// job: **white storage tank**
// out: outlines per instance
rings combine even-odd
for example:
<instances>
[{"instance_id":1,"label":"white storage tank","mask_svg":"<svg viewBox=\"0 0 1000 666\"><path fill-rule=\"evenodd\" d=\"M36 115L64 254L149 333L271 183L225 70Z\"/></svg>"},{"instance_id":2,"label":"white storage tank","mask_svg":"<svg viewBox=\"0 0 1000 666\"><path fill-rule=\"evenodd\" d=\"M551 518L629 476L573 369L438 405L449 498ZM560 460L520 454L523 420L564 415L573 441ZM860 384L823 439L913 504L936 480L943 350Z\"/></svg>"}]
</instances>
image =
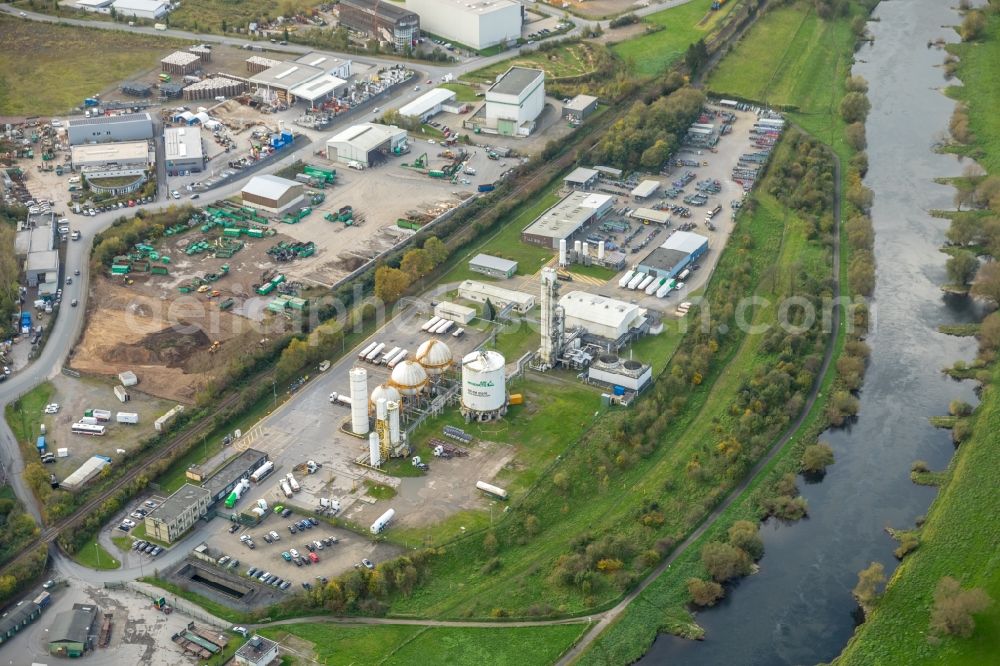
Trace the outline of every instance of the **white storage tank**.
<instances>
[{"instance_id":1,"label":"white storage tank","mask_svg":"<svg viewBox=\"0 0 1000 666\"><path fill-rule=\"evenodd\" d=\"M368 394L366 369L358 367L349 371L351 403L351 429L354 434L362 436L368 433L370 427L366 399Z\"/></svg>"},{"instance_id":2,"label":"white storage tank","mask_svg":"<svg viewBox=\"0 0 1000 666\"><path fill-rule=\"evenodd\" d=\"M559 267L565 267L568 265L567 250L567 243L566 239L560 239L559 244Z\"/></svg>"},{"instance_id":3,"label":"white storage tank","mask_svg":"<svg viewBox=\"0 0 1000 666\"><path fill-rule=\"evenodd\" d=\"M398 364L392 371L389 384L397 388L403 396L413 396L418 394L424 390L428 380L428 376L426 370L417 361L411 360L405 360Z\"/></svg>"},{"instance_id":4,"label":"white storage tank","mask_svg":"<svg viewBox=\"0 0 1000 666\"><path fill-rule=\"evenodd\" d=\"M372 534L378 534L388 527L395 514L395 510L390 508L383 514L371 525L370 530Z\"/></svg>"},{"instance_id":5,"label":"white storage tank","mask_svg":"<svg viewBox=\"0 0 1000 666\"><path fill-rule=\"evenodd\" d=\"M401 393L392 385L382 384L375 387L371 394L369 404L369 414L373 411L379 399L384 399L388 401L395 401L397 402L401 400Z\"/></svg>"},{"instance_id":6,"label":"white storage tank","mask_svg":"<svg viewBox=\"0 0 1000 666\"><path fill-rule=\"evenodd\" d=\"M378 468L381 464L381 459L379 438L377 432L371 432L369 435L369 465Z\"/></svg>"},{"instance_id":7,"label":"white storage tank","mask_svg":"<svg viewBox=\"0 0 1000 666\"><path fill-rule=\"evenodd\" d=\"M464 357L462 363L462 391L461 406L463 415L469 420L489 420L500 418L506 411L507 399L505 379L505 359L502 354L491 350L472 352Z\"/></svg>"},{"instance_id":8,"label":"white storage tank","mask_svg":"<svg viewBox=\"0 0 1000 666\"><path fill-rule=\"evenodd\" d=\"M453 356L451 351L447 344L437 339L429 339L420 345L415 356L415 360L424 368L428 375L434 376L439 375L447 370L452 364L453 360Z\"/></svg>"}]
</instances>

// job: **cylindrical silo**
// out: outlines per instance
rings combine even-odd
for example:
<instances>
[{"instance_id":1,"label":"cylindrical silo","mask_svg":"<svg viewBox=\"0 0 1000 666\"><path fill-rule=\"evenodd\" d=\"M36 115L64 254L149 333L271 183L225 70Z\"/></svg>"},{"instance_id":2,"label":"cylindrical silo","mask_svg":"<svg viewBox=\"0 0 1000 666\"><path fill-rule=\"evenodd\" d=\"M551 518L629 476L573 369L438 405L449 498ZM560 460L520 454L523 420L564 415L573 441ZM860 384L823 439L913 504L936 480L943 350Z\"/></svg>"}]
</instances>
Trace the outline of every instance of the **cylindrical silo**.
<instances>
[{"instance_id":1,"label":"cylindrical silo","mask_svg":"<svg viewBox=\"0 0 1000 666\"><path fill-rule=\"evenodd\" d=\"M394 402L387 402L387 406L390 442L393 447L397 446L400 442L400 403Z\"/></svg>"},{"instance_id":2,"label":"cylindrical silo","mask_svg":"<svg viewBox=\"0 0 1000 666\"><path fill-rule=\"evenodd\" d=\"M603 260L605 256L605 241L599 241L597 247L597 257L599 260Z\"/></svg>"},{"instance_id":3,"label":"cylindrical silo","mask_svg":"<svg viewBox=\"0 0 1000 666\"><path fill-rule=\"evenodd\" d=\"M589 257L589 243L585 242L582 243L582 247L581 254L582 252L582 257Z\"/></svg>"},{"instance_id":4,"label":"cylindrical silo","mask_svg":"<svg viewBox=\"0 0 1000 666\"><path fill-rule=\"evenodd\" d=\"M381 463L380 444L378 434L372 431L369 435L369 449L370 465L374 467L379 467Z\"/></svg>"},{"instance_id":5,"label":"cylindrical silo","mask_svg":"<svg viewBox=\"0 0 1000 666\"><path fill-rule=\"evenodd\" d=\"M376 403L376 419L380 421L385 421L387 418L387 409L388 401L384 398L380 398Z\"/></svg>"},{"instance_id":6,"label":"cylindrical silo","mask_svg":"<svg viewBox=\"0 0 1000 666\"><path fill-rule=\"evenodd\" d=\"M579 259L580 254L581 256L582 250L582 243L580 240L576 240L575 242L574 240L574 251Z\"/></svg>"},{"instance_id":7,"label":"cylindrical silo","mask_svg":"<svg viewBox=\"0 0 1000 666\"><path fill-rule=\"evenodd\" d=\"M363 435L368 433L370 428L367 406L368 389L367 384L367 372L365 368L353 368L349 373L351 404L351 424L352 432L357 435Z\"/></svg>"},{"instance_id":8,"label":"cylindrical silo","mask_svg":"<svg viewBox=\"0 0 1000 666\"><path fill-rule=\"evenodd\" d=\"M559 244L559 263L560 267L564 267L568 265L567 254L567 243L566 239L560 239Z\"/></svg>"},{"instance_id":9,"label":"cylindrical silo","mask_svg":"<svg viewBox=\"0 0 1000 666\"><path fill-rule=\"evenodd\" d=\"M505 359L500 353L490 350L469 353L462 360L462 396L461 401L462 413L470 420L489 420L501 417L506 411L507 398L505 380Z\"/></svg>"}]
</instances>

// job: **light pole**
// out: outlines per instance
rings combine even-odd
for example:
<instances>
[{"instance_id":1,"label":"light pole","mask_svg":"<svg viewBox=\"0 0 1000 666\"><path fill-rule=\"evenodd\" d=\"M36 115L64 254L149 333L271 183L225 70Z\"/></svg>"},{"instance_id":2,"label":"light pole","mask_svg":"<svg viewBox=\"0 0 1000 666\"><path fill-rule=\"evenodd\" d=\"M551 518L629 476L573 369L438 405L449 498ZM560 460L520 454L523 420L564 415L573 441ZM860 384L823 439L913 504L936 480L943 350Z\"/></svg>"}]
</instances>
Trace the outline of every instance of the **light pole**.
<instances>
[{"instance_id":1,"label":"light pole","mask_svg":"<svg viewBox=\"0 0 1000 666\"><path fill-rule=\"evenodd\" d=\"M273 375L272 376L272 386L273 400L273 404L272 411L277 408L276 407L276 381Z\"/></svg>"},{"instance_id":2,"label":"light pole","mask_svg":"<svg viewBox=\"0 0 1000 666\"><path fill-rule=\"evenodd\" d=\"M96 537L95 539L95 544L94 542L95 549L95 553L97 564L97 568L100 569L100 552L99 548Z\"/></svg>"}]
</instances>

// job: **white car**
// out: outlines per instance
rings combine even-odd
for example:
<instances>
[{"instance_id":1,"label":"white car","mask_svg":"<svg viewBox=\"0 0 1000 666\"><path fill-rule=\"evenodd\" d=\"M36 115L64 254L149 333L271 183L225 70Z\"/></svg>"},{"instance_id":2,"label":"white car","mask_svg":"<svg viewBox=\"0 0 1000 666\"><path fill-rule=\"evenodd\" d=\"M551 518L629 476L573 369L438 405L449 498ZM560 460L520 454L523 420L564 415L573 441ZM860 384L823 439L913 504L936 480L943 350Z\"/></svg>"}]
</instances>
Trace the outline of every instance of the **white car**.
<instances>
[{"instance_id":1,"label":"white car","mask_svg":"<svg viewBox=\"0 0 1000 666\"><path fill-rule=\"evenodd\" d=\"M297 558L301 557L300 556L299 552L295 549L293 548L288 551L291 556L293 559Z\"/></svg>"},{"instance_id":2,"label":"white car","mask_svg":"<svg viewBox=\"0 0 1000 666\"><path fill-rule=\"evenodd\" d=\"M131 528L135 528L136 524L133 520L127 519L123 519L122 523L129 526Z\"/></svg>"},{"instance_id":3,"label":"white car","mask_svg":"<svg viewBox=\"0 0 1000 666\"><path fill-rule=\"evenodd\" d=\"M678 282L675 287L676 290L680 290L684 288L685 284L684 282Z\"/></svg>"},{"instance_id":4,"label":"white car","mask_svg":"<svg viewBox=\"0 0 1000 666\"><path fill-rule=\"evenodd\" d=\"M45 413L50 414L54 414L58 412L60 407L59 403L51 403L45 406Z\"/></svg>"},{"instance_id":5,"label":"white car","mask_svg":"<svg viewBox=\"0 0 1000 666\"><path fill-rule=\"evenodd\" d=\"M171 194L174 199L180 199L180 195L179 191L175 190L171 192Z\"/></svg>"}]
</instances>

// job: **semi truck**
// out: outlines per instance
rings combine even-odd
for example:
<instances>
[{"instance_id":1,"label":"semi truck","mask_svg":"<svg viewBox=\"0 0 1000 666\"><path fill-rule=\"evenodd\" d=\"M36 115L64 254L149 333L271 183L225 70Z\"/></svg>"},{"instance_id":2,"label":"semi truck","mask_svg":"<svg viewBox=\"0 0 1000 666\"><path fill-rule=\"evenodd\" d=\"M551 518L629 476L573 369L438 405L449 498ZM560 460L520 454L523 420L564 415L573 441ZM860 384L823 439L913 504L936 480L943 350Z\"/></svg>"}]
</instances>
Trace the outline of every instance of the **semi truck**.
<instances>
[{"instance_id":1,"label":"semi truck","mask_svg":"<svg viewBox=\"0 0 1000 666\"><path fill-rule=\"evenodd\" d=\"M291 498L293 494L291 488L290 484L288 483L287 479L283 479L279 484L282 491L287 498Z\"/></svg>"},{"instance_id":2,"label":"semi truck","mask_svg":"<svg viewBox=\"0 0 1000 666\"><path fill-rule=\"evenodd\" d=\"M371 351L365 356L365 360L369 362L373 362L386 347L385 343L378 343L375 348Z\"/></svg>"},{"instance_id":3,"label":"semi truck","mask_svg":"<svg viewBox=\"0 0 1000 666\"><path fill-rule=\"evenodd\" d=\"M293 492L298 492L302 489L299 484L290 471L286 476L287 482Z\"/></svg>"},{"instance_id":4,"label":"semi truck","mask_svg":"<svg viewBox=\"0 0 1000 666\"><path fill-rule=\"evenodd\" d=\"M272 461L267 461L251 474L250 479L254 482L259 482L273 472L274 468L274 465Z\"/></svg>"}]
</instances>

